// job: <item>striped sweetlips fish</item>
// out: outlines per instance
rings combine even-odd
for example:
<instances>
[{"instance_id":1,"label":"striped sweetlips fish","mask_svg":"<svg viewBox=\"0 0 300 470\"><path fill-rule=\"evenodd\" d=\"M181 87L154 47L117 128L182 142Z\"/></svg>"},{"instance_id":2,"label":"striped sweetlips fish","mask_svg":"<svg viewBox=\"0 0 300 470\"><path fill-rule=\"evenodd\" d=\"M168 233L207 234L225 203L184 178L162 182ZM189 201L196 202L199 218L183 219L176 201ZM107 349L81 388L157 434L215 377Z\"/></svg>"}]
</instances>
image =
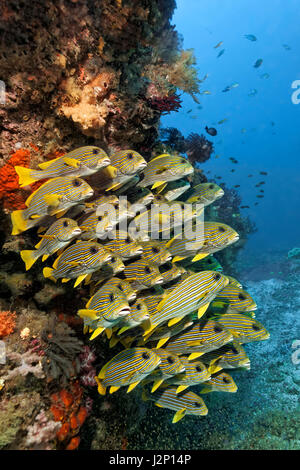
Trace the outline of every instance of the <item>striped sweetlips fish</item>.
<instances>
[{"instance_id":1,"label":"striped sweetlips fish","mask_svg":"<svg viewBox=\"0 0 300 470\"><path fill-rule=\"evenodd\" d=\"M198 225L197 231L199 231L197 238L193 238L196 225L200 223L198 219L193 219L191 226L191 230L189 230L189 226L185 227L184 238L175 237L167 242L166 246L173 256L173 262L180 261L188 257L193 256L192 262L199 261L213 253L221 250L233 243L239 240L239 234L233 229L227 225L222 223L205 221L202 226L204 231L201 231L201 226Z\"/></svg>"},{"instance_id":2,"label":"striped sweetlips fish","mask_svg":"<svg viewBox=\"0 0 300 470\"><path fill-rule=\"evenodd\" d=\"M107 387L110 387L110 393L112 393L119 389L120 387L129 385L127 392L128 393L134 388L146 377L154 370L158 367L161 362L160 358L156 353L149 349L145 348L130 348L122 351L114 357L106 364L104 365L96 379L98 384L98 391L101 395L105 395Z\"/></svg>"},{"instance_id":3,"label":"striped sweetlips fish","mask_svg":"<svg viewBox=\"0 0 300 470\"><path fill-rule=\"evenodd\" d=\"M270 335L263 325L255 319L249 317L240 313L226 313L218 318L218 323L224 326L233 336L235 340L241 343L246 343L255 341L259 341L268 339Z\"/></svg>"},{"instance_id":4,"label":"striped sweetlips fish","mask_svg":"<svg viewBox=\"0 0 300 470\"><path fill-rule=\"evenodd\" d=\"M236 279L234 277L227 275L227 277L229 280L229 285L235 286L241 289L243 288L242 284Z\"/></svg>"},{"instance_id":5,"label":"striped sweetlips fish","mask_svg":"<svg viewBox=\"0 0 300 470\"><path fill-rule=\"evenodd\" d=\"M125 296L126 297L128 302L132 302L135 301L137 296L135 291L130 284L130 283L123 279L119 279L118 277L112 277L106 282L105 282L104 286L107 286L116 287L121 291L122 291Z\"/></svg>"},{"instance_id":6,"label":"striped sweetlips fish","mask_svg":"<svg viewBox=\"0 0 300 470\"><path fill-rule=\"evenodd\" d=\"M119 335L130 329L140 325L142 323L149 319L150 316L148 310L147 305L142 300L138 299L134 303L130 305L130 313L123 319L121 327L117 334Z\"/></svg>"},{"instance_id":7,"label":"striped sweetlips fish","mask_svg":"<svg viewBox=\"0 0 300 470\"><path fill-rule=\"evenodd\" d=\"M172 201L177 199L187 191L190 187L191 186L189 182L184 180L176 180L178 181L173 181L168 183L165 188L161 191L161 195L168 201ZM160 191L159 187L157 191Z\"/></svg>"},{"instance_id":8,"label":"striped sweetlips fish","mask_svg":"<svg viewBox=\"0 0 300 470\"><path fill-rule=\"evenodd\" d=\"M102 265L111 261L111 253L104 249L100 244L94 242L78 241L76 243L66 248L60 256L55 260L52 268L47 267L43 269L44 277L51 278L55 283L57 279L62 278L62 282L67 282L68 280L76 278L75 287L85 279L90 278L92 273L100 268Z\"/></svg>"},{"instance_id":9,"label":"striped sweetlips fish","mask_svg":"<svg viewBox=\"0 0 300 470\"><path fill-rule=\"evenodd\" d=\"M126 232L119 230L117 230L114 235L113 239L108 239L104 246L120 256L124 260L129 260L130 258L139 256L143 254L143 249L142 245L135 240Z\"/></svg>"},{"instance_id":10,"label":"striped sweetlips fish","mask_svg":"<svg viewBox=\"0 0 300 470\"><path fill-rule=\"evenodd\" d=\"M161 358L161 362L158 367L158 368L149 375L143 383L144 386L147 383L154 382L151 392L153 393L165 380L176 375L184 372L185 368L178 356L164 349L151 349Z\"/></svg>"},{"instance_id":11,"label":"striped sweetlips fish","mask_svg":"<svg viewBox=\"0 0 300 470\"><path fill-rule=\"evenodd\" d=\"M202 398L190 391L186 390L179 394L176 393L178 387L174 386L169 386L165 388L160 388L151 394L144 389L143 388L142 399L145 401L149 400L154 401L156 406L176 411L176 412L171 423L176 423L186 415L203 416L208 414L208 410Z\"/></svg>"},{"instance_id":12,"label":"striped sweetlips fish","mask_svg":"<svg viewBox=\"0 0 300 470\"><path fill-rule=\"evenodd\" d=\"M147 335L143 337L143 341L145 345L145 343L149 342L158 341L156 348L160 348L172 337L177 335L188 328L193 325L193 321L191 319L189 314L181 320L181 321L170 327L167 326L167 324L157 327L152 333L152 331ZM144 344L140 341L139 345Z\"/></svg>"},{"instance_id":13,"label":"striped sweetlips fish","mask_svg":"<svg viewBox=\"0 0 300 470\"><path fill-rule=\"evenodd\" d=\"M194 167L189 163L187 159L183 157L167 154L163 154L151 159L147 166L143 171L144 177L138 184L138 186L145 187L152 186L152 190L153 189L159 186L161 190L166 186L167 182L174 181L194 173Z\"/></svg>"},{"instance_id":14,"label":"striped sweetlips fish","mask_svg":"<svg viewBox=\"0 0 300 470\"><path fill-rule=\"evenodd\" d=\"M257 309L257 305L251 296L244 290L229 284L225 288L221 290L215 298L215 301L223 301L228 304L226 313L250 312Z\"/></svg>"},{"instance_id":15,"label":"striped sweetlips fish","mask_svg":"<svg viewBox=\"0 0 300 470\"><path fill-rule=\"evenodd\" d=\"M101 268L94 272L92 276L91 282L95 282L97 286L112 277L117 275L122 272L126 268L120 256L110 250L106 249L106 251L111 254L111 258L109 262L101 266ZM89 280L84 283L90 283L90 278Z\"/></svg>"},{"instance_id":16,"label":"striped sweetlips fish","mask_svg":"<svg viewBox=\"0 0 300 470\"><path fill-rule=\"evenodd\" d=\"M171 338L165 346L165 348L177 355L184 355L189 354L189 360L195 359L205 353L212 351L221 347L233 340L233 335L220 324L212 320L209 320L203 323L198 322L177 335Z\"/></svg>"},{"instance_id":17,"label":"striped sweetlips fish","mask_svg":"<svg viewBox=\"0 0 300 470\"><path fill-rule=\"evenodd\" d=\"M128 201L129 201L131 205L131 209L135 212L135 215L139 212L145 209L145 207L146 207L153 202L154 196L152 192L149 189L140 187L135 187L131 189L131 190L127 195Z\"/></svg>"},{"instance_id":18,"label":"striped sweetlips fish","mask_svg":"<svg viewBox=\"0 0 300 470\"><path fill-rule=\"evenodd\" d=\"M191 386L197 385L210 379L211 375L207 368L202 361L198 361L190 362L187 357L181 356L180 360L184 367L184 372L166 380L166 384L173 385L178 385L175 393L180 393L184 390Z\"/></svg>"},{"instance_id":19,"label":"striped sweetlips fish","mask_svg":"<svg viewBox=\"0 0 300 470\"><path fill-rule=\"evenodd\" d=\"M37 245L35 245L36 250L22 250L20 254L25 264L27 271L42 255L42 261L44 261L51 255L66 246L75 237L81 234L81 231L76 221L68 218L60 218L51 225L44 235L40 235L41 239Z\"/></svg>"},{"instance_id":20,"label":"striped sweetlips fish","mask_svg":"<svg viewBox=\"0 0 300 470\"><path fill-rule=\"evenodd\" d=\"M106 190L106 191L119 189L122 185L126 183L138 173L144 170L147 165L146 161L138 152L131 150L122 150L114 153L110 156L111 165L105 168L91 177L91 184L95 184L95 186Z\"/></svg>"},{"instance_id":21,"label":"striped sweetlips fish","mask_svg":"<svg viewBox=\"0 0 300 470\"><path fill-rule=\"evenodd\" d=\"M224 195L224 191L217 184L211 183L202 183L195 186L190 189L184 196L184 200L188 203L198 203L206 206L212 203L216 200L220 198Z\"/></svg>"},{"instance_id":22,"label":"striped sweetlips fish","mask_svg":"<svg viewBox=\"0 0 300 470\"><path fill-rule=\"evenodd\" d=\"M210 372L215 373L222 369L228 369L241 368L250 369L250 360L245 351L243 347L237 342L233 341L232 343L229 343L216 350L212 351L201 356L201 360L207 365Z\"/></svg>"},{"instance_id":23,"label":"striped sweetlips fish","mask_svg":"<svg viewBox=\"0 0 300 470\"><path fill-rule=\"evenodd\" d=\"M191 312L198 311L198 319L202 316L208 308L209 304L217 294L221 290L228 284L228 279L220 273L212 271L205 271L193 274L186 279L178 283L175 287L157 306L158 313L154 314L151 318L151 326L150 331L154 329L158 325L169 320L168 326L175 324Z\"/></svg>"},{"instance_id":24,"label":"striped sweetlips fish","mask_svg":"<svg viewBox=\"0 0 300 470\"><path fill-rule=\"evenodd\" d=\"M163 278L163 284L166 284L175 280L182 276L186 271L183 267L182 267L170 262L166 262L168 263L165 263L159 267L160 272Z\"/></svg>"},{"instance_id":25,"label":"striped sweetlips fish","mask_svg":"<svg viewBox=\"0 0 300 470\"><path fill-rule=\"evenodd\" d=\"M238 388L233 379L228 373L223 371L220 371L215 374L213 374L209 380L204 383L204 387L201 389L200 393L202 394L209 393L214 391L221 392L225 392L234 393L238 390L236 389Z\"/></svg>"},{"instance_id":26,"label":"striped sweetlips fish","mask_svg":"<svg viewBox=\"0 0 300 470\"><path fill-rule=\"evenodd\" d=\"M143 259L155 265L159 266L164 264L172 259L170 252L166 249L164 245L156 241L150 240L152 241L145 242L141 242L142 250L143 250L142 255L142 259Z\"/></svg>"},{"instance_id":27,"label":"striped sweetlips fish","mask_svg":"<svg viewBox=\"0 0 300 470\"><path fill-rule=\"evenodd\" d=\"M11 218L13 226L12 235L16 235L38 224L44 216L52 215L61 216L71 207L92 196L94 190L83 180L76 177L57 177L46 182L30 195L25 202L27 208L23 210L16 210L11 213Z\"/></svg>"},{"instance_id":28,"label":"striped sweetlips fish","mask_svg":"<svg viewBox=\"0 0 300 470\"><path fill-rule=\"evenodd\" d=\"M111 164L107 154L100 148L93 146L84 146L76 149L60 157L39 164L40 170L35 170L18 166L14 167L19 177L19 183L22 188L38 180L62 176L75 177L90 175Z\"/></svg>"},{"instance_id":29,"label":"striped sweetlips fish","mask_svg":"<svg viewBox=\"0 0 300 470\"><path fill-rule=\"evenodd\" d=\"M135 261L125 267L124 273L127 280L129 280L132 287L136 290L141 290L146 289L158 284L162 284L163 278L161 275L157 266L151 263L146 260L141 259L136 261Z\"/></svg>"},{"instance_id":30,"label":"striped sweetlips fish","mask_svg":"<svg viewBox=\"0 0 300 470\"><path fill-rule=\"evenodd\" d=\"M110 339L112 333L111 329L116 325L122 321L122 319L130 313L130 309L126 295L115 286L104 285L90 298L86 305L86 309L78 309L78 315L85 320L84 321L85 326L84 331L93 331L93 333L89 340L94 339L106 329L107 329L107 335Z\"/></svg>"}]
</instances>

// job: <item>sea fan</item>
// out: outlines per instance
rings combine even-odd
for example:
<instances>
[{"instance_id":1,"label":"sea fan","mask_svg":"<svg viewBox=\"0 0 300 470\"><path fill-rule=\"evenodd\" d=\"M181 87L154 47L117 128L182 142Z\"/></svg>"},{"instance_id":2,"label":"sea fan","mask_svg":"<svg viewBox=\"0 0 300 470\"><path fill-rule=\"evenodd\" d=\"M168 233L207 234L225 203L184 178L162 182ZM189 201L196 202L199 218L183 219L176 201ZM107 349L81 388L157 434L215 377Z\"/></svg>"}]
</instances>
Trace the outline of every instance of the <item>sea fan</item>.
<instances>
[{"instance_id":1,"label":"sea fan","mask_svg":"<svg viewBox=\"0 0 300 470\"><path fill-rule=\"evenodd\" d=\"M185 140L185 150L188 157L191 163L202 163L208 160L211 156L214 150L213 144L209 141L202 135L195 133L190 133L188 137Z\"/></svg>"}]
</instances>

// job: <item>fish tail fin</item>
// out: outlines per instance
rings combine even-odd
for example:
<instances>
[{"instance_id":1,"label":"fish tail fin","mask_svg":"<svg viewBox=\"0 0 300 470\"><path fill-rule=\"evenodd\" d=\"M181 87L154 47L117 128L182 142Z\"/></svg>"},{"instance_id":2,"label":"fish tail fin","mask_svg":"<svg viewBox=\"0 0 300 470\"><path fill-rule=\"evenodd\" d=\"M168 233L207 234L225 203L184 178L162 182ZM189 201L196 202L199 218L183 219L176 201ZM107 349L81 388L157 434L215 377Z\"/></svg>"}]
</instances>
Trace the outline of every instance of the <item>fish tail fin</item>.
<instances>
[{"instance_id":1,"label":"fish tail fin","mask_svg":"<svg viewBox=\"0 0 300 470\"><path fill-rule=\"evenodd\" d=\"M27 221L24 217L24 213L26 209L24 210L17 210L12 212L11 215L11 219L13 227L12 231L12 235L17 235L26 230L29 228L28 225Z\"/></svg>"},{"instance_id":2,"label":"fish tail fin","mask_svg":"<svg viewBox=\"0 0 300 470\"><path fill-rule=\"evenodd\" d=\"M22 250L20 253L21 257L25 264L26 270L26 271L30 269L35 262L36 262L39 257L39 255L38 250Z\"/></svg>"},{"instance_id":3,"label":"fish tail fin","mask_svg":"<svg viewBox=\"0 0 300 470\"><path fill-rule=\"evenodd\" d=\"M15 170L19 177L19 185L22 187L29 185L35 182L38 178L33 177L32 174L33 173L32 169L19 166L14 166Z\"/></svg>"},{"instance_id":4,"label":"fish tail fin","mask_svg":"<svg viewBox=\"0 0 300 470\"><path fill-rule=\"evenodd\" d=\"M54 269L47 267L46 266L43 270L43 274L45 278L49 278L55 282L56 282L56 280L53 276L52 274L54 270Z\"/></svg>"}]
</instances>

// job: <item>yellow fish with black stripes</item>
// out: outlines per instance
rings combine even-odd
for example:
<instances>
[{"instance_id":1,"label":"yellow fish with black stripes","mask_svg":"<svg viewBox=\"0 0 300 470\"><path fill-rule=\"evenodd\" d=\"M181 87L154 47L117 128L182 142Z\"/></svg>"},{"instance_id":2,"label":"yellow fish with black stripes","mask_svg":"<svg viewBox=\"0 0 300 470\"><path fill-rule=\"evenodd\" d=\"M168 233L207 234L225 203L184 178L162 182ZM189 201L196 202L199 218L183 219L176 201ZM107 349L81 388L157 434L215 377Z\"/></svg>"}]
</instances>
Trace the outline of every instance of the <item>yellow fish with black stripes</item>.
<instances>
[{"instance_id":1,"label":"yellow fish with black stripes","mask_svg":"<svg viewBox=\"0 0 300 470\"><path fill-rule=\"evenodd\" d=\"M13 227L12 231L12 235L17 235L25 231L38 224L45 216L54 215L58 217L62 215L71 207L79 203L92 196L94 191L85 181L77 177L57 177L46 182L30 195L25 202L27 208L23 210L16 210L11 213L11 219Z\"/></svg>"},{"instance_id":2,"label":"yellow fish with black stripes","mask_svg":"<svg viewBox=\"0 0 300 470\"><path fill-rule=\"evenodd\" d=\"M64 247L71 242L71 240L81 234L81 231L76 221L68 218L60 218L52 224L45 234L40 235L41 239L39 243L35 246L36 250L23 250L19 253L25 264L27 271L42 255L42 261L45 261L48 257Z\"/></svg>"},{"instance_id":3,"label":"yellow fish with black stripes","mask_svg":"<svg viewBox=\"0 0 300 470\"><path fill-rule=\"evenodd\" d=\"M40 170L35 170L19 166L15 166L15 170L19 177L19 185L23 187L33 183L38 180L58 177L60 176L77 177L90 175L111 164L111 162L107 154L100 148L93 146L87 146L78 148L60 157L39 164Z\"/></svg>"}]
</instances>

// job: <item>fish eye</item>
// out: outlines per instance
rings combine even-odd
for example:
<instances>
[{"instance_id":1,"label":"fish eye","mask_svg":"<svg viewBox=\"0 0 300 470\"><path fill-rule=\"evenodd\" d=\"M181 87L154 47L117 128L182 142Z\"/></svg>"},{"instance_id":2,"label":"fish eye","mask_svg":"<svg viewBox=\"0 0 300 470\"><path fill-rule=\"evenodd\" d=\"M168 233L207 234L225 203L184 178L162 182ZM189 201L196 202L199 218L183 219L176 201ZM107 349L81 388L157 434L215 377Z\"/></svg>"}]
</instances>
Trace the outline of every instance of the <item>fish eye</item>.
<instances>
[{"instance_id":1,"label":"fish eye","mask_svg":"<svg viewBox=\"0 0 300 470\"><path fill-rule=\"evenodd\" d=\"M228 378L224 376L222 379L222 380L225 384L229 384L230 382L230 380Z\"/></svg>"},{"instance_id":2,"label":"fish eye","mask_svg":"<svg viewBox=\"0 0 300 470\"><path fill-rule=\"evenodd\" d=\"M233 353L234 354L238 354L238 352L236 348L232 347L232 349L231 349Z\"/></svg>"},{"instance_id":3,"label":"fish eye","mask_svg":"<svg viewBox=\"0 0 300 470\"><path fill-rule=\"evenodd\" d=\"M98 221L101 221L103 218L103 216L98 216Z\"/></svg>"},{"instance_id":4,"label":"fish eye","mask_svg":"<svg viewBox=\"0 0 300 470\"><path fill-rule=\"evenodd\" d=\"M209 189L213 189L215 187L212 185L213 184L209 185Z\"/></svg>"},{"instance_id":5,"label":"fish eye","mask_svg":"<svg viewBox=\"0 0 300 470\"><path fill-rule=\"evenodd\" d=\"M202 405L198 402L194 402L194 406L198 408L202 407L200 406Z\"/></svg>"},{"instance_id":6,"label":"fish eye","mask_svg":"<svg viewBox=\"0 0 300 470\"><path fill-rule=\"evenodd\" d=\"M238 295L239 300L245 300L246 299L245 295L241 294Z\"/></svg>"},{"instance_id":7,"label":"fish eye","mask_svg":"<svg viewBox=\"0 0 300 470\"><path fill-rule=\"evenodd\" d=\"M94 246L90 248L90 253L95 254L99 252L97 251L99 251L97 247Z\"/></svg>"},{"instance_id":8,"label":"fish eye","mask_svg":"<svg viewBox=\"0 0 300 470\"><path fill-rule=\"evenodd\" d=\"M167 360L169 364L173 364L175 362L173 358L170 356L169 357L168 355Z\"/></svg>"},{"instance_id":9,"label":"fish eye","mask_svg":"<svg viewBox=\"0 0 300 470\"><path fill-rule=\"evenodd\" d=\"M215 325L217 326L214 326L214 329L215 333L219 333L223 331L223 329L219 326Z\"/></svg>"},{"instance_id":10,"label":"fish eye","mask_svg":"<svg viewBox=\"0 0 300 470\"><path fill-rule=\"evenodd\" d=\"M214 280L218 281L219 279L220 281L221 275L218 273L213 276Z\"/></svg>"},{"instance_id":11,"label":"fish eye","mask_svg":"<svg viewBox=\"0 0 300 470\"><path fill-rule=\"evenodd\" d=\"M122 291L123 291L123 288L121 284L120 283L117 287Z\"/></svg>"},{"instance_id":12,"label":"fish eye","mask_svg":"<svg viewBox=\"0 0 300 470\"><path fill-rule=\"evenodd\" d=\"M160 251L158 247L152 247L152 252L154 253L158 253Z\"/></svg>"},{"instance_id":13,"label":"fish eye","mask_svg":"<svg viewBox=\"0 0 300 470\"><path fill-rule=\"evenodd\" d=\"M133 158L133 154L132 153L128 153L130 154L127 154L127 158L130 160L134 159Z\"/></svg>"},{"instance_id":14,"label":"fish eye","mask_svg":"<svg viewBox=\"0 0 300 470\"><path fill-rule=\"evenodd\" d=\"M96 155L100 152L99 151L98 149L93 149L93 152L91 152L95 155Z\"/></svg>"},{"instance_id":15,"label":"fish eye","mask_svg":"<svg viewBox=\"0 0 300 470\"><path fill-rule=\"evenodd\" d=\"M149 267L147 265L145 268L145 273L148 273L148 275L151 271Z\"/></svg>"},{"instance_id":16,"label":"fish eye","mask_svg":"<svg viewBox=\"0 0 300 470\"><path fill-rule=\"evenodd\" d=\"M114 295L112 294L110 294L109 297L110 302L113 302L114 300Z\"/></svg>"},{"instance_id":17,"label":"fish eye","mask_svg":"<svg viewBox=\"0 0 300 470\"><path fill-rule=\"evenodd\" d=\"M226 232L225 228L221 226L218 227L219 232L223 232L222 233Z\"/></svg>"},{"instance_id":18,"label":"fish eye","mask_svg":"<svg viewBox=\"0 0 300 470\"><path fill-rule=\"evenodd\" d=\"M141 310L141 304L137 304L136 307L137 310Z\"/></svg>"},{"instance_id":19,"label":"fish eye","mask_svg":"<svg viewBox=\"0 0 300 470\"><path fill-rule=\"evenodd\" d=\"M73 186L78 187L82 184L82 181L79 179L74 179L73 182Z\"/></svg>"},{"instance_id":20,"label":"fish eye","mask_svg":"<svg viewBox=\"0 0 300 470\"><path fill-rule=\"evenodd\" d=\"M130 239L128 236L125 240L125 243L128 244L130 243Z\"/></svg>"},{"instance_id":21,"label":"fish eye","mask_svg":"<svg viewBox=\"0 0 300 470\"><path fill-rule=\"evenodd\" d=\"M202 370L201 366L197 365L199 366L196 366L196 370L197 372L201 372Z\"/></svg>"},{"instance_id":22,"label":"fish eye","mask_svg":"<svg viewBox=\"0 0 300 470\"><path fill-rule=\"evenodd\" d=\"M64 221L63 224L64 227L68 227L69 223L68 221Z\"/></svg>"},{"instance_id":23,"label":"fish eye","mask_svg":"<svg viewBox=\"0 0 300 470\"><path fill-rule=\"evenodd\" d=\"M149 359L149 354L144 352L142 355L142 358L146 360Z\"/></svg>"},{"instance_id":24,"label":"fish eye","mask_svg":"<svg viewBox=\"0 0 300 470\"><path fill-rule=\"evenodd\" d=\"M260 327L254 323L252 325L252 329L255 331L259 331L260 329Z\"/></svg>"},{"instance_id":25,"label":"fish eye","mask_svg":"<svg viewBox=\"0 0 300 470\"><path fill-rule=\"evenodd\" d=\"M119 202L116 202L114 205L115 208L118 208L119 206Z\"/></svg>"},{"instance_id":26,"label":"fish eye","mask_svg":"<svg viewBox=\"0 0 300 470\"><path fill-rule=\"evenodd\" d=\"M111 261L113 264L116 260L116 258L114 257L113 258L112 256Z\"/></svg>"}]
</instances>

